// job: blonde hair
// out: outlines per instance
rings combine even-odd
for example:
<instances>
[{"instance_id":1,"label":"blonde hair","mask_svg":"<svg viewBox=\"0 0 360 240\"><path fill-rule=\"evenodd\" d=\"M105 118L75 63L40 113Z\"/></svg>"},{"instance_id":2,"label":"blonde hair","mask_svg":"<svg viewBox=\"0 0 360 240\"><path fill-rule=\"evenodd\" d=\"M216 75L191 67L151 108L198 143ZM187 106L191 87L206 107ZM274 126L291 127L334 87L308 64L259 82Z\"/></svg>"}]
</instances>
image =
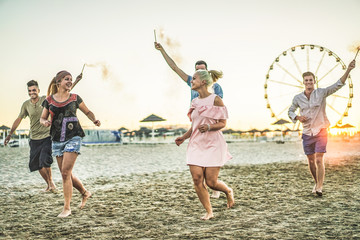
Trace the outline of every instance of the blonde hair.
<instances>
[{"instance_id":1,"label":"blonde hair","mask_svg":"<svg viewBox=\"0 0 360 240\"><path fill-rule=\"evenodd\" d=\"M209 72L211 76L214 83L218 81L217 80L223 77L223 72L221 71L213 70L209 70Z\"/></svg>"},{"instance_id":2,"label":"blonde hair","mask_svg":"<svg viewBox=\"0 0 360 240\"><path fill-rule=\"evenodd\" d=\"M223 77L223 75L222 71L210 70L209 71L202 69L200 69L195 72L199 77L201 81L205 80L206 82L206 86L209 86L216 82L218 79Z\"/></svg>"},{"instance_id":3,"label":"blonde hair","mask_svg":"<svg viewBox=\"0 0 360 240\"><path fill-rule=\"evenodd\" d=\"M58 86L57 86L58 84L56 82L56 78L54 77L51 82L48 88L47 95L47 96L56 94L58 91Z\"/></svg>"},{"instance_id":4,"label":"blonde hair","mask_svg":"<svg viewBox=\"0 0 360 240\"><path fill-rule=\"evenodd\" d=\"M58 72L56 76L54 77L50 83L49 88L48 86L47 96L56 94L58 91L58 86L61 81L65 76L70 75L70 76L72 75L68 72L64 70L59 72Z\"/></svg>"}]
</instances>

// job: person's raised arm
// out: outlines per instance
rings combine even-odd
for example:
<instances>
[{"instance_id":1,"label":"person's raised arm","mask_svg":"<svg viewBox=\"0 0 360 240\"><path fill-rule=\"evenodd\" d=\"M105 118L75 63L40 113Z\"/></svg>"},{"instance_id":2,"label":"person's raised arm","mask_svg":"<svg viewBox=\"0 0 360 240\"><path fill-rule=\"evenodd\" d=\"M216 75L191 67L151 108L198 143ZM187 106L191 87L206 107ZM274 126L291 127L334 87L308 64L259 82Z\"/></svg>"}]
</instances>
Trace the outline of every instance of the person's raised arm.
<instances>
[{"instance_id":1,"label":"person's raised arm","mask_svg":"<svg viewBox=\"0 0 360 240\"><path fill-rule=\"evenodd\" d=\"M11 128L9 135L5 138L4 143L5 147L8 144L11 138L11 136L20 124L22 120L22 118L18 117L14 122Z\"/></svg>"},{"instance_id":2,"label":"person's raised arm","mask_svg":"<svg viewBox=\"0 0 360 240\"><path fill-rule=\"evenodd\" d=\"M346 79L347 79L349 74L351 71L351 70L355 68L355 60L354 60L350 62L346 71L342 77L340 79L343 84L345 83Z\"/></svg>"},{"instance_id":3,"label":"person's raised arm","mask_svg":"<svg viewBox=\"0 0 360 240\"><path fill-rule=\"evenodd\" d=\"M335 83L325 88L325 89L324 93L326 97L334 93L344 86L345 83L349 75L349 74L354 67L355 69L355 60L354 60L350 62L346 71L340 79L341 84L338 80L336 83Z\"/></svg>"},{"instance_id":4,"label":"person's raised arm","mask_svg":"<svg viewBox=\"0 0 360 240\"><path fill-rule=\"evenodd\" d=\"M79 73L81 74L77 76L75 82L72 84L71 89L72 90L75 86L82 78L82 73Z\"/></svg>"},{"instance_id":5,"label":"person's raised arm","mask_svg":"<svg viewBox=\"0 0 360 240\"><path fill-rule=\"evenodd\" d=\"M188 78L188 75L181 70L176 64L168 55L160 43L155 42L155 48L160 51L165 60L172 70L176 72L180 77L183 81L187 82Z\"/></svg>"},{"instance_id":6,"label":"person's raised arm","mask_svg":"<svg viewBox=\"0 0 360 240\"><path fill-rule=\"evenodd\" d=\"M101 124L99 120L97 120L93 112L90 111L87 107L84 102L81 102L79 105L79 109L93 122L96 126L100 126Z\"/></svg>"}]
</instances>

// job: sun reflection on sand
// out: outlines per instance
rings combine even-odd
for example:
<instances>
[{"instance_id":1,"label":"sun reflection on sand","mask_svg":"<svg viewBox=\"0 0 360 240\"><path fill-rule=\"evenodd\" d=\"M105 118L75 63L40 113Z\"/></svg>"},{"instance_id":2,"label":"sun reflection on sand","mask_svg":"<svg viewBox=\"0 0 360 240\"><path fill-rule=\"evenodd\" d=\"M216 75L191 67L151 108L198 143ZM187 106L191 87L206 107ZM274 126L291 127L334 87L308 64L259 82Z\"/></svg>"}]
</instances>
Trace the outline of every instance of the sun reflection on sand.
<instances>
[{"instance_id":1,"label":"sun reflection on sand","mask_svg":"<svg viewBox=\"0 0 360 240\"><path fill-rule=\"evenodd\" d=\"M344 166L358 160L360 156L360 150L359 148L360 142L359 138L354 137L350 137L342 135L335 135L337 136L332 136L328 139L327 152L325 155L325 164L332 166Z\"/></svg>"}]
</instances>

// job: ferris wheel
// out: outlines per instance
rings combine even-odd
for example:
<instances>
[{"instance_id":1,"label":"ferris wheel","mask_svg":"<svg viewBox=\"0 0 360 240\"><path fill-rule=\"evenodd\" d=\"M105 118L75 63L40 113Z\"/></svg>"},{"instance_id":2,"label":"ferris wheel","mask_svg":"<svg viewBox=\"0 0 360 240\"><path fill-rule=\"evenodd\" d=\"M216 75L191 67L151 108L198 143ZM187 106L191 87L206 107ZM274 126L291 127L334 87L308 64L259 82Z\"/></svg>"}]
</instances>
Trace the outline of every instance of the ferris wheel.
<instances>
[{"instance_id":1,"label":"ferris wheel","mask_svg":"<svg viewBox=\"0 0 360 240\"><path fill-rule=\"evenodd\" d=\"M288 110L291 105L293 97L300 92L304 91L304 87L301 73L309 71L313 72L316 78L316 88L323 88L334 84L345 72L347 67L341 59L332 51L322 46L311 44L302 44L290 48L278 55L269 67L264 85L265 93L264 97L267 103L267 107L271 113L271 117L275 120L284 119L288 119ZM331 124L342 124L343 118L348 116L348 112L352 105L353 93L353 85L350 74L345 86L327 98L327 105L326 110L327 116ZM293 130L299 129L300 125L299 121L293 125Z\"/></svg>"}]
</instances>

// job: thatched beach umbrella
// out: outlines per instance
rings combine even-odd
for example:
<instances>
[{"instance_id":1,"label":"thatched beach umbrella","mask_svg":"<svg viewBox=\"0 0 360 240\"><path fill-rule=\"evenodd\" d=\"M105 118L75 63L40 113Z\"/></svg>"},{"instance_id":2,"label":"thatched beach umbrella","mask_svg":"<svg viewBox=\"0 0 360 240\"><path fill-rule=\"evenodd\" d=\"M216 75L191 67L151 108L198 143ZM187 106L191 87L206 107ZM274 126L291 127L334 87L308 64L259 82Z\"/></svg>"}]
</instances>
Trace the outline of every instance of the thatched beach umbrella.
<instances>
[{"instance_id":1,"label":"thatched beach umbrella","mask_svg":"<svg viewBox=\"0 0 360 240\"><path fill-rule=\"evenodd\" d=\"M256 133L260 133L261 131L257 129L253 128L255 129L252 129L246 132L254 134L253 135L253 139L255 143L256 139Z\"/></svg>"},{"instance_id":2,"label":"thatched beach umbrella","mask_svg":"<svg viewBox=\"0 0 360 240\"><path fill-rule=\"evenodd\" d=\"M265 129L260 132L263 133L271 132L271 130L267 129Z\"/></svg>"},{"instance_id":3,"label":"thatched beach umbrella","mask_svg":"<svg viewBox=\"0 0 360 240\"><path fill-rule=\"evenodd\" d=\"M3 143L5 140L5 134L9 129L10 131L10 128L4 125L2 125L1 127L0 125L0 129L3 133Z\"/></svg>"},{"instance_id":4,"label":"thatched beach umbrella","mask_svg":"<svg viewBox=\"0 0 360 240\"><path fill-rule=\"evenodd\" d=\"M341 128L345 128L346 129L350 128L354 128L356 127L350 124L345 124L341 126Z\"/></svg>"},{"instance_id":5,"label":"thatched beach umbrella","mask_svg":"<svg viewBox=\"0 0 360 240\"><path fill-rule=\"evenodd\" d=\"M279 120L273 123L272 125L281 125L285 124L290 123L290 122L284 119L279 119Z\"/></svg>"},{"instance_id":6,"label":"thatched beach umbrella","mask_svg":"<svg viewBox=\"0 0 360 240\"><path fill-rule=\"evenodd\" d=\"M140 121L141 122L151 122L152 124L152 140L154 140L154 122L166 121L166 119L164 119L154 114L152 114Z\"/></svg>"},{"instance_id":7,"label":"thatched beach umbrella","mask_svg":"<svg viewBox=\"0 0 360 240\"><path fill-rule=\"evenodd\" d=\"M221 132L224 134L232 134L236 132L235 130L231 129L227 129Z\"/></svg>"},{"instance_id":8,"label":"thatched beach umbrella","mask_svg":"<svg viewBox=\"0 0 360 240\"><path fill-rule=\"evenodd\" d=\"M341 129L340 132L341 133L346 132L348 135L351 131L350 129L354 128L356 127L352 125L347 123L348 124L340 125L336 124L336 125L330 128L335 129Z\"/></svg>"},{"instance_id":9,"label":"thatched beach umbrella","mask_svg":"<svg viewBox=\"0 0 360 240\"><path fill-rule=\"evenodd\" d=\"M1 127L0 125L0 130L10 130L10 128L4 125L2 125Z\"/></svg>"},{"instance_id":10,"label":"thatched beach umbrella","mask_svg":"<svg viewBox=\"0 0 360 240\"><path fill-rule=\"evenodd\" d=\"M255 134L257 132L262 132L260 130L253 128L255 129L252 129L248 131L247 132Z\"/></svg>"},{"instance_id":11,"label":"thatched beach umbrella","mask_svg":"<svg viewBox=\"0 0 360 240\"><path fill-rule=\"evenodd\" d=\"M290 122L284 119L279 119L279 120L273 123L272 125L280 125L281 127L281 142L283 142L283 135L282 126L285 124L290 123Z\"/></svg>"},{"instance_id":12,"label":"thatched beach umbrella","mask_svg":"<svg viewBox=\"0 0 360 240\"><path fill-rule=\"evenodd\" d=\"M350 124L345 124L341 126L342 130L343 128L344 130L346 133L346 134L351 136L353 134L350 132L354 132L354 128L356 127Z\"/></svg>"},{"instance_id":13,"label":"thatched beach umbrella","mask_svg":"<svg viewBox=\"0 0 360 240\"><path fill-rule=\"evenodd\" d=\"M120 127L118 131L121 132L126 130L127 132L128 129L124 127L121 127L121 129Z\"/></svg>"}]
</instances>

